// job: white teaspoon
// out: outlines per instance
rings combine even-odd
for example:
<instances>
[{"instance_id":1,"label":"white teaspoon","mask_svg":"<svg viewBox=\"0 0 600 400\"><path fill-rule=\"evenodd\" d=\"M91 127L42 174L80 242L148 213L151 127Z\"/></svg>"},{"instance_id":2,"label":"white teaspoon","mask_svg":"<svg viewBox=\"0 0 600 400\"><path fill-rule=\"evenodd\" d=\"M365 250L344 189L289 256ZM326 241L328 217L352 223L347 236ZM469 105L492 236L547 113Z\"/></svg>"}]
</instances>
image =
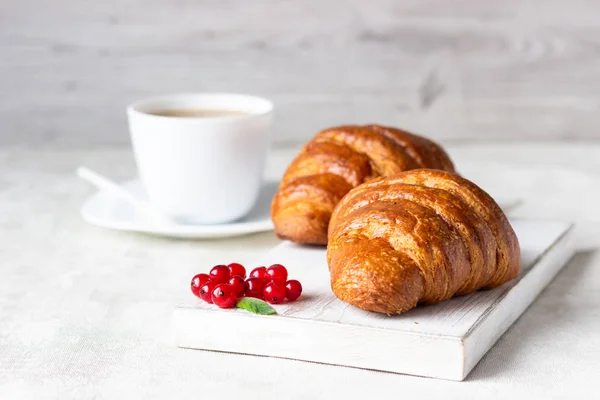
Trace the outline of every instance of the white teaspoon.
<instances>
[{"instance_id":1,"label":"white teaspoon","mask_svg":"<svg viewBox=\"0 0 600 400\"><path fill-rule=\"evenodd\" d=\"M159 211L147 201L140 199L110 179L84 166L81 166L77 168L76 172L79 177L97 188L123 200L133 206L135 210L145 217L149 221L160 224L176 225L174 221Z\"/></svg>"}]
</instances>

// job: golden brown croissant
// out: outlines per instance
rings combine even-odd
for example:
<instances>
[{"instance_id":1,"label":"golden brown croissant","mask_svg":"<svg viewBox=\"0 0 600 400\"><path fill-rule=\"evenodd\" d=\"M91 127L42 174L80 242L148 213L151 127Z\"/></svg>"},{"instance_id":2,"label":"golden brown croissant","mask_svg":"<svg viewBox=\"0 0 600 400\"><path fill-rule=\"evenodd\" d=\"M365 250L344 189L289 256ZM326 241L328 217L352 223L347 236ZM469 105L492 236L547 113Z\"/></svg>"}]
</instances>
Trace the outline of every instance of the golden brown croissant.
<instances>
[{"instance_id":1,"label":"golden brown croissant","mask_svg":"<svg viewBox=\"0 0 600 400\"><path fill-rule=\"evenodd\" d=\"M307 143L288 168L283 178L279 189L272 202L271 213L277 235L281 238L308 244L327 244L327 229L333 208L348 191L360 184L381 176L389 176L407 170L419 168L428 168L454 171L454 167L450 159L443 149L435 143L425 138L398 129L374 125L365 126L342 126L323 130Z\"/></svg>"},{"instance_id":2,"label":"golden brown croissant","mask_svg":"<svg viewBox=\"0 0 600 400\"><path fill-rule=\"evenodd\" d=\"M340 299L361 309L389 314L397 314L408 310L420 303L436 303L457 295L470 293L482 288L493 288L517 277L520 269L520 250L517 238L504 213L489 195L473 183L452 173L436 170L419 169L405 172L364 184L350 191L335 208L330 222L327 255L333 293Z\"/></svg>"}]
</instances>

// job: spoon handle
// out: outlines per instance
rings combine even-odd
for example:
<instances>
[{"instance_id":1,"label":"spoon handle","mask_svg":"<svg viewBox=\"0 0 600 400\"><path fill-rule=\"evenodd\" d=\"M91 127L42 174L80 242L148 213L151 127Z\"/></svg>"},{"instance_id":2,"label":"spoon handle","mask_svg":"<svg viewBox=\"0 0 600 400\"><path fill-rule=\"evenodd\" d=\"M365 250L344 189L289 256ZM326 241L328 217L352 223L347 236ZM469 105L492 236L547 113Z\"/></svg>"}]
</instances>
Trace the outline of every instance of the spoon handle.
<instances>
[{"instance_id":1,"label":"spoon handle","mask_svg":"<svg viewBox=\"0 0 600 400\"><path fill-rule=\"evenodd\" d=\"M173 222L166 216L157 210L149 203L138 198L128 191L124 189L119 185L108 178L84 166L79 166L76 171L77 175L82 179L95 186L99 189L106 192L127 202L131 205L138 211L151 218L156 222L173 224Z\"/></svg>"}]
</instances>

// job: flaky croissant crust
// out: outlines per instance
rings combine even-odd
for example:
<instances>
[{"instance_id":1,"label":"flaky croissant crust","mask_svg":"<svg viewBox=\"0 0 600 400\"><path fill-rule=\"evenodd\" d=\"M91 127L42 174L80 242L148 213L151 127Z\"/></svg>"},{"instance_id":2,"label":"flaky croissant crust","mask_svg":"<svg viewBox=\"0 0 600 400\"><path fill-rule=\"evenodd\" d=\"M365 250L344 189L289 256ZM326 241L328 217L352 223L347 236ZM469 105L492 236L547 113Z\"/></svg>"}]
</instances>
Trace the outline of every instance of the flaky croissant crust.
<instances>
[{"instance_id":1,"label":"flaky croissant crust","mask_svg":"<svg viewBox=\"0 0 600 400\"><path fill-rule=\"evenodd\" d=\"M427 139L399 129L377 125L353 126L335 127L321 131L310 141L304 147L288 168L283 178L279 189L272 202L271 213L277 235L281 238L308 244L327 244L327 229L333 209L345 194L358 185L382 176L390 176L406 170L421 168L428 168L454 171L453 163L443 149L435 143Z\"/></svg>"},{"instance_id":2,"label":"flaky croissant crust","mask_svg":"<svg viewBox=\"0 0 600 400\"><path fill-rule=\"evenodd\" d=\"M479 289L496 287L517 277L520 269L520 252L518 240L504 213L492 198L475 184L455 174L443 171L421 169L404 172L388 178L381 178L353 189L337 204L330 222L327 255L333 293L340 299L361 309L388 314L397 314L408 310L420 303L436 303L458 295L470 293Z\"/></svg>"}]
</instances>

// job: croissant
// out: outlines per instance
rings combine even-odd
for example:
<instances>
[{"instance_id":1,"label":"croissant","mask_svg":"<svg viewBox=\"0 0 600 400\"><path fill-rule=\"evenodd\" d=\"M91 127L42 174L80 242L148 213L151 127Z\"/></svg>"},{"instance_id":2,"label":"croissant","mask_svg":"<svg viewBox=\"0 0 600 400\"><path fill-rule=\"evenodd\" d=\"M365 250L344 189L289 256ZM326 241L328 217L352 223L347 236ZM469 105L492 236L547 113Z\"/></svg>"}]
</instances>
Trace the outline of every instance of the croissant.
<instances>
[{"instance_id":1,"label":"croissant","mask_svg":"<svg viewBox=\"0 0 600 400\"><path fill-rule=\"evenodd\" d=\"M364 126L341 126L323 130L305 145L286 171L271 206L271 214L277 236L295 242L309 244L327 244L327 231L332 211L345 194L358 185L381 176L389 176L407 170L421 168L428 168L454 171L454 166L446 152L437 144L425 138L398 129L376 125Z\"/></svg>"},{"instance_id":2,"label":"croissant","mask_svg":"<svg viewBox=\"0 0 600 400\"><path fill-rule=\"evenodd\" d=\"M494 200L475 184L455 174L438 170L419 169L405 172L364 184L350 191L335 208L330 222L327 255L333 293L341 300L361 309L390 315L405 312L420 303L431 304L481 289L496 287L517 277L520 269L520 250L518 240L507 218Z\"/></svg>"}]
</instances>

